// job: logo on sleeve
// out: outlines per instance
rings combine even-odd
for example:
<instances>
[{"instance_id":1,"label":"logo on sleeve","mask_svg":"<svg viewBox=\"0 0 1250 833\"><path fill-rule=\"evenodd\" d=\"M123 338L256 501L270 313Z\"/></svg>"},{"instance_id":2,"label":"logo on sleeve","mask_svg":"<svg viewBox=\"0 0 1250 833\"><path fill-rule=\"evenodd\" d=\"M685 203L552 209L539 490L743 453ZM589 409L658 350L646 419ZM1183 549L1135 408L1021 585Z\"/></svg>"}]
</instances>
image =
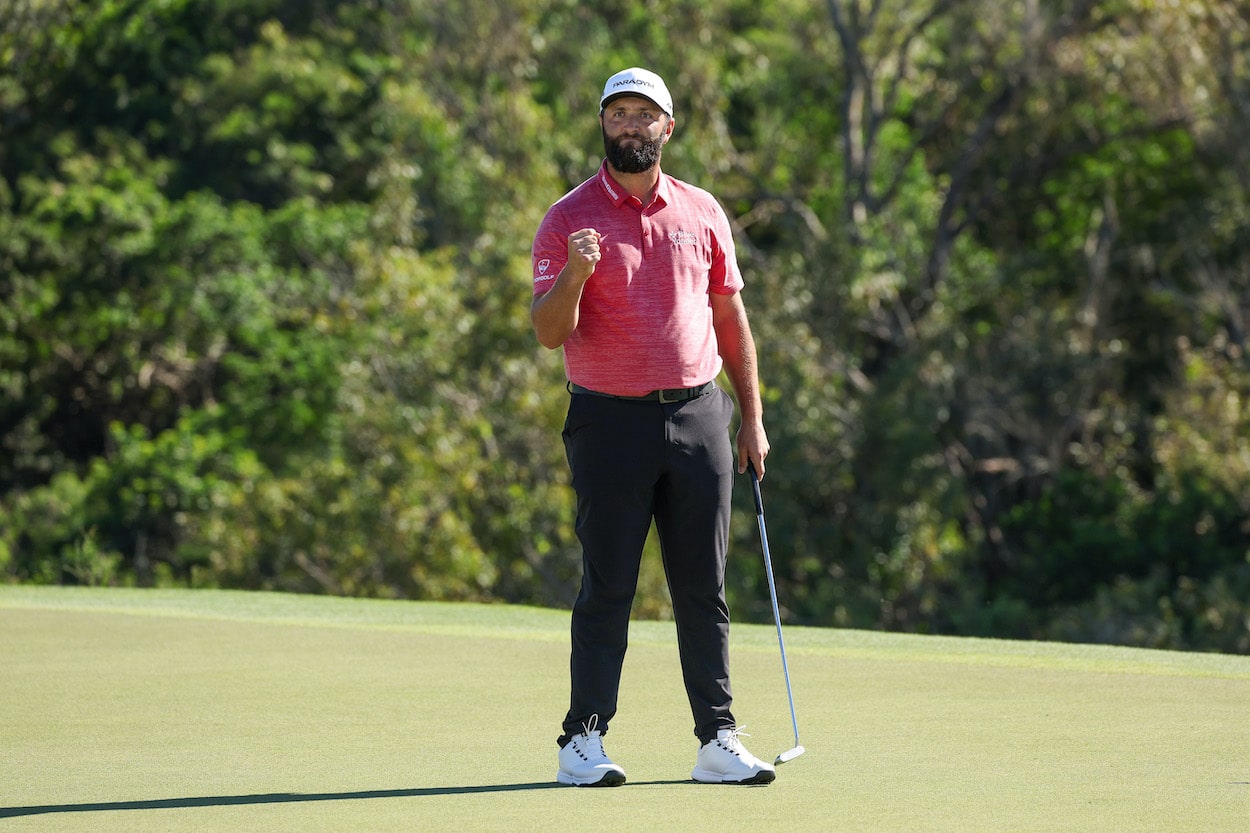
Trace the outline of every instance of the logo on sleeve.
<instances>
[{"instance_id":1,"label":"logo on sleeve","mask_svg":"<svg viewBox=\"0 0 1250 833\"><path fill-rule=\"evenodd\" d=\"M545 281L551 280L556 276L548 274L551 267L551 260L547 258L543 258L536 263L536 269L537 273L533 279L533 284L538 284Z\"/></svg>"}]
</instances>

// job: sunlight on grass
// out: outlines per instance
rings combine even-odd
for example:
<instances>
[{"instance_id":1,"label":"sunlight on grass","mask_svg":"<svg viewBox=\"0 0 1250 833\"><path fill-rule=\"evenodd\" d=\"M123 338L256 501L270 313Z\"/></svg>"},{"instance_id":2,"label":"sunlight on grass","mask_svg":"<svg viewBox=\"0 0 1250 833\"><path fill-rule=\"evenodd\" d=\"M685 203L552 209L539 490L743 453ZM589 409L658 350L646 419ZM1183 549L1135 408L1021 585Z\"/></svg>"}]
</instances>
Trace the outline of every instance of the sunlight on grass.
<instances>
[{"instance_id":1,"label":"sunlight on grass","mask_svg":"<svg viewBox=\"0 0 1250 833\"><path fill-rule=\"evenodd\" d=\"M785 823L787 831L968 831L1244 830L1250 791L1246 705L1250 700L1250 658L1114 648L796 628L786 629L800 730L808 754L784 767L770 788L706 788L688 781L695 749L670 622L635 622L608 748L630 774L629 785L604 792L553 788L556 731L567 701L567 612L520 607L375 601L243 592L43 588L0 586L0 756L7 772L0 810L5 831L393 831L425 829L548 831L563 818L590 814L603 829L658 831L705 829L713 815L753 830ZM770 757L793 743L774 627L736 625L732 631L736 713L758 754Z\"/></svg>"}]
</instances>

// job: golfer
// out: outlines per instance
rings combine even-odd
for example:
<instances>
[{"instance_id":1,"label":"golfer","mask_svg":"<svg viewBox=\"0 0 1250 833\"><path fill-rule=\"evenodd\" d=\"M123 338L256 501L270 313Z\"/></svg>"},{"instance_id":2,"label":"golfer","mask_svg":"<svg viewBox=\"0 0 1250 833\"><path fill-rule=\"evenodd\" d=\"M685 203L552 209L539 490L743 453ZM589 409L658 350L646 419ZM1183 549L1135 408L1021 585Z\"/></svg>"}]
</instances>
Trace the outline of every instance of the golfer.
<instances>
[{"instance_id":1,"label":"golfer","mask_svg":"<svg viewBox=\"0 0 1250 833\"><path fill-rule=\"evenodd\" d=\"M662 173L659 161L675 127L673 100L662 78L647 69L629 68L606 80L598 114L607 158L597 173L552 205L534 239L532 323L540 343L552 349L562 346L571 400L562 434L577 500L576 531L582 547L583 576L571 619L571 699L560 737L558 782L582 786L615 786L626 782L625 771L606 756L602 741L614 716L642 550L654 518L673 607L683 676L699 744L692 778L706 783L767 784L775 778L775 769L746 750L733 714L728 651L729 614L723 591L735 455L728 436L735 403L714 381L723 367L742 413L736 438L738 474L751 462L762 477L769 445L763 424L754 343L740 294L743 284L727 217L710 193Z\"/></svg>"}]
</instances>

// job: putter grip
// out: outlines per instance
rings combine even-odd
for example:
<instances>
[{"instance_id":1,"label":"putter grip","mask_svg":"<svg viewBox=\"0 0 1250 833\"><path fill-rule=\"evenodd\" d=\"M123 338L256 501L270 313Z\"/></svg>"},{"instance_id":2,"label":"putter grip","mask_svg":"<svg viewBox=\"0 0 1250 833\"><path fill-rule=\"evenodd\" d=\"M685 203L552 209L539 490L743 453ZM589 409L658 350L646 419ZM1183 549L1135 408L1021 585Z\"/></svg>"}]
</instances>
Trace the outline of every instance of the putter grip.
<instances>
[{"instance_id":1,"label":"putter grip","mask_svg":"<svg viewBox=\"0 0 1250 833\"><path fill-rule=\"evenodd\" d=\"M752 484L755 507L757 515L762 516L763 512L762 498L761 493L758 476L752 461L748 461L748 470Z\"/></svg>"}]
</instances>

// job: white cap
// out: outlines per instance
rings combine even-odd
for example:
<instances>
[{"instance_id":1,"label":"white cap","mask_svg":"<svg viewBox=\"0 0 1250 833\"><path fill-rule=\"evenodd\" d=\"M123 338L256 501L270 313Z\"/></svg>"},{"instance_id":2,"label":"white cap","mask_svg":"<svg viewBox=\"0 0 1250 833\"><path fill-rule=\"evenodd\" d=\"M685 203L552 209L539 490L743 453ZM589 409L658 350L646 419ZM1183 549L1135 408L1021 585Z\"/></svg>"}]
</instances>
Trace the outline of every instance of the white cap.
<instances>
[{"instance_id":1,"label":"white cap","mask_svg":"<svg viewBox=\"0 0 1250 833\"><path fill-rule=\"evenodd\" d=\"M649 99L671 117L673 116L672 98L662 78L657 74L649 70L637 67L633 67L617 73L608 79L605 85L600 104L601 110L610 99L622 95L636 95Z\"/></svg>"}]
</instances>

